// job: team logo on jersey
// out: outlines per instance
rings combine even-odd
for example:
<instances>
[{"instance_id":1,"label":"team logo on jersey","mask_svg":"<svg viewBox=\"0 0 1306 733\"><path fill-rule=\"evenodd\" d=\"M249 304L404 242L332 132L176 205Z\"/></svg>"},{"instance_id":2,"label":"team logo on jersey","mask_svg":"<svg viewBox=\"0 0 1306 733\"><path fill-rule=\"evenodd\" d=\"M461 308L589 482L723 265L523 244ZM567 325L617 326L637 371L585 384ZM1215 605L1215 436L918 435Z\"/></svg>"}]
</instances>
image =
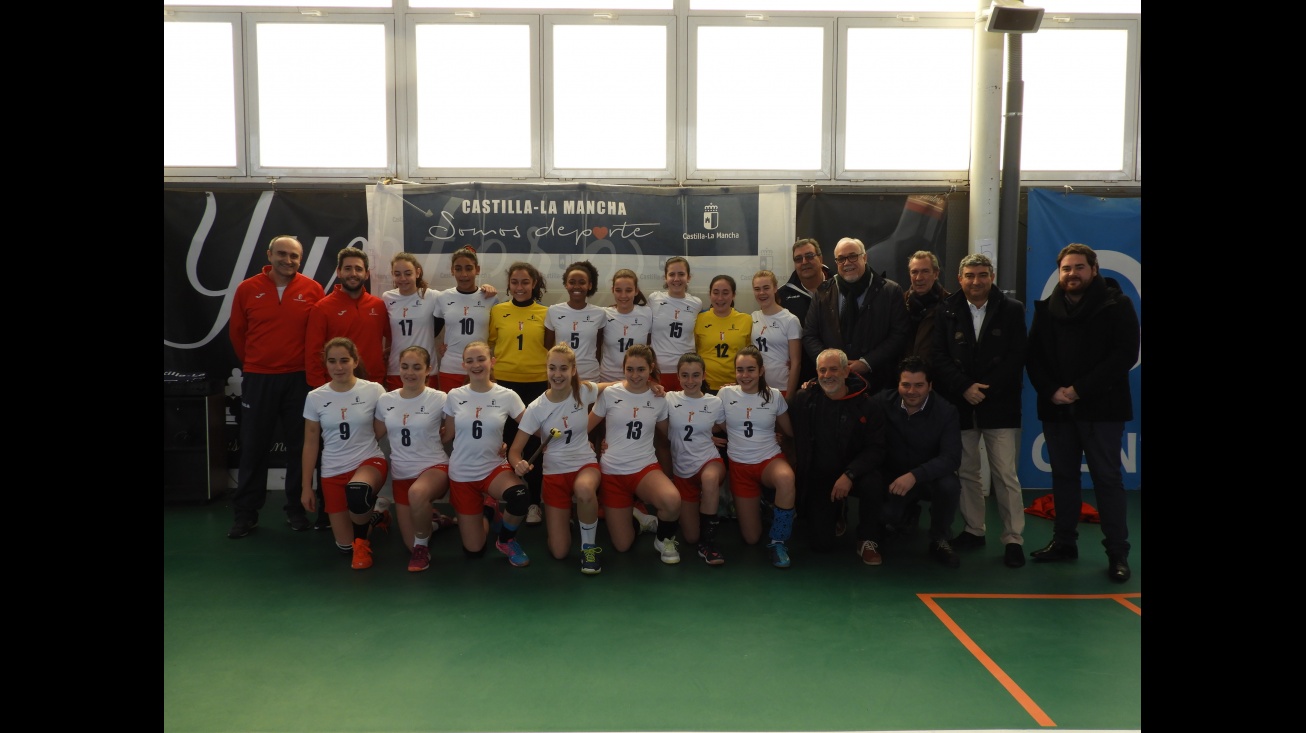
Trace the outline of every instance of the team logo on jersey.
<instances>
[{"instance_id":1,"label":"team logo on jersey","mask_svg":"<svg viewBox=\"0 0 1306 733\"><path fill-rule=\"evenodd\" d=\"M458 405L465 405L467 402L467 400L463 400L458 402Z\"/></svg>"},{"instance_id":2,"label":"team logo on jersey","mask_svg":"<svg viewBox=\"0 0 1306 733\"><path fill-rule=\"evenodd\" d=\"M387 413L388 412L396 408L394 407L396 406L390 406L386 408Z\"/></svg>"},{"instance_id":3,"label":"team logo on jersey","mask_svg":"<svg viewBox=\"0 0 1306 733\"><path fill-rule=\"evenodd\" d=\"M328 407L332 404L332 401L327 401L329 402L324 403L323 408L324 409Z\"/></svg>"},{"instance_id":4,"label":"team logo on jersey","mask_svg":"<svg viewBox=\"0 0 1306 733\"><path fill-rule=\"evenodd\" d=\"M613 403L614 405L619 404L624 400L620 399L617 399L613 401Z\"/></svg>"},{"instance_id":5,"label":"team logo on jersey","mask_svg":"<svg viewBox=\"0 0 1306 733\"><path fill-rule=\"evenodd\" d=\"M410 416L409 414L405 413L402 417L401 425L405 425L406 427L407 421Z\"/></svg>"},{"instance_id":6,"label":"team logo on jersey","mask_svg":"<svg viewBox=\"0 0 1306 733\"><path fill-rule=\"evenodd\" d=\"M446 304L447 305L455 305L456 303L456 301L451 301ZM464 316L466 313L466 308L464 308Z\"/></svg>"},{"instance_id":7,"label":"team logo on jersey","mask_svg":"<svg viewBox=\"0 0 1306 733\"><path fill-rule=\"evenodd\" d=\"M256 299L260 299L264 297L267 293L258 293L255 297Z\"/></svg>"},{"instance_id":8,"label":"team logo on jersey","mask_svg":"<svg viewBox=\"0 0 1306 733\"><path fill-rule=\"evenodd\" d=\"M738 403L738 400L733 400L728 404L733 405L734 405Z\"/></svg>"},{"instance_id":9,"label":"team logo on jersey","mask_svg":"<svg viewBox=\"0 0 1306 733\"><path fill-rule=\"evenodd\" d=\"M567 317L566 314L563 314L563 315L556 316L558 320L562 320L566 318Z\"/></svg>"},{"instance_id":10,"label":"team logo on jersey","mask_svg":"<svg viewBox=\"0 0 1306 733\"><path fill-rule=\"evenodd\" d=\"M340 310L337 315L340 316L341 316L345 315L347 311L345 310Z\"/></svg>"},{"instance_id":11,"label":"team logo on jersey","mask_svg":"<svg viewBox=\"0 0 1306 733\"><path fill-rule=\"evenodd\" d=\"M296 296L295 301L300 302L306 302L302 293L301 293Z\"/></svg>"},{"instance_id":12,"label":"team logo on jersey","mask_svg":"<svg viewBox=\"0 0 1306 733\"><path fill-rule=\"evenodd\" d=\"M340 418L343 422L346 418L348 408L346 407L344 408L340 408L340 414L341 412Z\"/></svg>"},{"instance_id":13,"label":"team logo on jersey","mask_svg":"<svg viewBox=\"0 0 1306 733\"><path fill-rule=\"evenodd\" d=\"M376 312L374 307L369 310L369 314L368 315L374 316L378 315L382 315L377 313Z\"/></svg>"}]
</instances>

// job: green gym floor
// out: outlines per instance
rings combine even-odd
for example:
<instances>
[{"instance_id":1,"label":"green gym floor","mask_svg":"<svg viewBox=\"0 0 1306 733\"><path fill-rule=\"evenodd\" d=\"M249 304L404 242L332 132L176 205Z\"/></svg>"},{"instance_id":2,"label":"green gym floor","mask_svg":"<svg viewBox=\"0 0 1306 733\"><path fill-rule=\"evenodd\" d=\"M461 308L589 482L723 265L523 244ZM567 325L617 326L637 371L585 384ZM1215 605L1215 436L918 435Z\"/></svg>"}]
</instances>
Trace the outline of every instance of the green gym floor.
<instances>
[{"instance_id":1,"label":"green gym floor","mask_svg":"<svg viewBox=\"0 0 1306 733\"><path fill-rule=\"evenodd\" d=\"M790 570L771 568L762 547L744 547L732 522L724 523L718 540L727 564L709 568L684 546L680 565L662 565L647 534L626 554L606 553L601 575L582 576L577 556L557 562L546 551L543 526L522 528L519 537L533 564L517 570L492 548L483 559L464 560L456 529L439 532L432 540L432 569L408 574L407 554L397 534L374 537L376 565L356 572L324 531L291 532L278 508L282 497L273 491L255 532L240 541L225 538L233 516L225 501L164 506L164 731L377 731L802 731L1141 730L1141 491L1129 491L1133 579L1121 585L1108 581L1099 526L1081 524L1078 562L1005 568L996 509L990 501L988 546L962 553L962 568L950 570L926 557L927 510L915 535L887 544L882 567L864 566L850 545L834 555L814 555L795 537ZM1027 515L1026 552L1050 540L1052 521ZM1025 491L1027 505L1048 491Z\"/></svg>"}]
</instances>

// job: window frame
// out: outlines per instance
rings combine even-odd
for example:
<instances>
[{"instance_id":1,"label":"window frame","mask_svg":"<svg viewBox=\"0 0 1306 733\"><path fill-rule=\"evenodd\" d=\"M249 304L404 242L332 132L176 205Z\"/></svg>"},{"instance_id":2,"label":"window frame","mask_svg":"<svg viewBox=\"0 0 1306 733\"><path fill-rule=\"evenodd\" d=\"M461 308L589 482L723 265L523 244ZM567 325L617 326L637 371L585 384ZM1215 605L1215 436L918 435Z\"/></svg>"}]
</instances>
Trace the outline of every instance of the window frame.
<instances>
[{"instance_id":1,"label":"window frame","mask_svg":"<svg viewBox=\"0 0 1306 733\"><path fill-rule=\"evenodd\" d=\"M235 124L234 128L236 161L234 166L163 166L165 180L170 177L207 177L226 178L243 177L248 175L247 117L245 103L244 71L246 67L244 60L244 35L242 27L242 14L238 12L178 12L165 12L164 23L204 23L225 22L229 24L232 37L232 55L230 61L232 66Z\"/></svg>"}]
</instances>

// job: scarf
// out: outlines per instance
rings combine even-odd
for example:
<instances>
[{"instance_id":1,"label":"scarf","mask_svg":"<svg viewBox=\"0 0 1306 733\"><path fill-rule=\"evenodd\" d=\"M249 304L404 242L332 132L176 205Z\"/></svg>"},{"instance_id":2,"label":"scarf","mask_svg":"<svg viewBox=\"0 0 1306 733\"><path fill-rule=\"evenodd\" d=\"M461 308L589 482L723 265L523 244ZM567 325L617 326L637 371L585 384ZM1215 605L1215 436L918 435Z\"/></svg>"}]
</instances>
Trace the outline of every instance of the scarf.
<instances>
[{"instance_id":1,"label":"scarf","mask_svg":"<svg viewBox=\"0 0 1306 733\"><path fill-rule=\"evenodd\" d=\"M836 278L838 288L843 299L843 306L841 311L839 324L842 338L845 345L851 343L853 330L857 321L858 300L866 291L872 279L872 272L868 267L862 277L857 281L850 283L840 277Z\"/></svg>"}]
</instances>

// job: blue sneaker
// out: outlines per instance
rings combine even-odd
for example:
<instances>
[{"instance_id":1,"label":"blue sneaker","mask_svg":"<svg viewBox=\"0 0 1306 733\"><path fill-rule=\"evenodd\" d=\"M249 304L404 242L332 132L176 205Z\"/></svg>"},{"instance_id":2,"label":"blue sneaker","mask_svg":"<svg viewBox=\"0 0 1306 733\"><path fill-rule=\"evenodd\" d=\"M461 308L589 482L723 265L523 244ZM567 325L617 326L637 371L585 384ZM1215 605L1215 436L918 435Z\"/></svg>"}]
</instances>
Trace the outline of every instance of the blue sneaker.
<instances>
[{"instance_id":1,"label":"blue sneaker","mask_svg":"<svg viewBox=\"0 0 1306 733\"><path fill-rule=\"evenodd\" d=\"M778 568L786 568L790 567L791 561L785 544L781 542L772 542L768 547L772 564Z\"/></svg>"},{"instance_id":2,"label":"blue sneaker","mask_svg":"<svg viewBox=\"0 0 1306 733\"><path fill-rule=\"evenodd\" d=\"M528 566L530 562L528 557L514 538L507 543L496 541L495 546L499 551L508 556L509 562L515 567L523 567Z\"/></svg>"},{"instance_id":3,"label":"blue sneaker","mask_svg":"<svg viewBox=\"0 0 1306 733\"><path fill-rule=\"evenodd\" d=\"M581 549L581 572L585 574L597 574L601 572L601 563L598 556L602 551L602 548L594 545L584 544Z\"/></svg>"}]
</instances>

